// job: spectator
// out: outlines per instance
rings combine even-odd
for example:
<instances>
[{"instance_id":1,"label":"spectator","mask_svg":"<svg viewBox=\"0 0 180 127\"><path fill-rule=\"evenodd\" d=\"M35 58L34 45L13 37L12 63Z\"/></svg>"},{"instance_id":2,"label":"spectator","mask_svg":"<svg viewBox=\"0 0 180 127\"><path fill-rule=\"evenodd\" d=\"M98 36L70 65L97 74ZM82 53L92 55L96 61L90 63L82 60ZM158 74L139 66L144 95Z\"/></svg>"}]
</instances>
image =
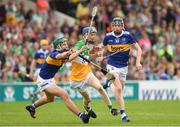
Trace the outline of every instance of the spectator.
<instances>
[{"instance_id":1,"label":"spectator","mask_svg":"<svg viewBox=\"0 0 180 127\"><path fill-rule=\"evenodd\" d=\"M2 2L2 0L0 0L0 27L4 22L5 24L6 18L6 10L5 6Z\"/></svg>"},{"instance_id":2,"label":"spectator","mask_svg":"<svg viewBox=\"0 0 180 127\"><path fill-rule=\"evenodd\" d=\"M8 0L8 2L6 6L6 10L7 14L6 15L6 20L7 22L11 22L15 23L16 21L16 14L17 8L15 4L14 0Z\"/></svg>"},{"instance_id":3,"label":"spectator","mask_svg":"<svg viewBox=\"0 0 180 127\"><path fill-rule=\"evenodd\" d=\"M151 48L151 42L147 35L145 31L142 32L142 37L141 38L138 42L139 44L142 48L142 49L146 50L150 50Z\"/></svg>"},{"instance_id":4,"label":"spectator","mask_svg":"<svg viewBox=\"0 0 180 127\"><path fill-rule=\"evenodd\" d=\"M50 43L56 33L60 33L69 38L69 45L73 45L78 40L82 37L81 32L81 28L89 25L90 13L93 6L98 6L98 12L93 24L98 28L98 41L100 46L105 32L111 31L111 26L110 22L114 16L119 16L124 17L125 23L125 28L130 31L144 49L142 59L144 70L139 73L138 74L133 66L136 59L132 56L137 54L133 51L130 60L128 80L141 79L136 75L142 75L141 80L149 79L148 80L170 79L174 80L179 78L180 58L180 45L179 40L180 36L179 25L179 8L178 10L179 1L175 0L125 0L90 0L92 1L84 0L58 1L51 0L51 4L55 1L54 9L62 10L62 8L65 8L64 14L71 14L76 19L76 23L72 26L69 25L68 20L64 20L64 24L60 25L60 23L54 20L52 16L53 12L49 7L48 0L36 0L37 10L27 9L25 0L23 0L19 3L14 0L8 0L6 5L0 0L0 42L1 62L0 81L29 81L24 73L29 74L30 70L30 66L33 58L40 45L39 43L41 39L47 39ZM68 74L71 67L70 62L63 68L57 74L56 80L67 82L68 80ZM104 80L100 72L97 71L96 74L100 79ZM105 62L103 63L98 63L104 66ZM68 7L67 8L68 4L73 4ZM51 50L49 46L48 50Z\"/></svg>"},{"instance_id":5,"label":"spectator","mask_svg":"<svg viewBox=\"0 0 180 127\"><path fill-rule=\"evenodd\" d=\"M48 12L49 8L49 4L48 4L47 0L37 0L36 4L37 6L37 13L41 18L43 22L43 26L44 26L47 20Z\"/></svg>"},{"instance_id":6,"label":"spectator","mask_svg":"<svg viewBox=\"0 0 180 127\"><path fill-rule=\"evenodd\" d=\"M90 18L88 18L90 14L90 10L87 5L88 5L86 0L84 0L78 4L76 12L76 17L80 19L84 19L88 20Z\"/></svg>"},{"instance_id":7,"label":"spectator","mask_svg":"<svg viewBox=\"0 0 180 127\"><path fill-rule=\"evenodd\" d=\"M3 74L3 70L2 70L5 64L6 60L5 61L5 56L1 51L0 54L0 82L2 80Z\"/></svg>"},{"instance_id":8,"label":"spectator","mask_svg":"<svg viewBox=\"0 0 180 127\"><path fill-rule=\"evenodd\" d=\"M178 68L177 73L174 78L176 80L180 80L180 68L179 70Z\"/></svg>"}]
</instances>

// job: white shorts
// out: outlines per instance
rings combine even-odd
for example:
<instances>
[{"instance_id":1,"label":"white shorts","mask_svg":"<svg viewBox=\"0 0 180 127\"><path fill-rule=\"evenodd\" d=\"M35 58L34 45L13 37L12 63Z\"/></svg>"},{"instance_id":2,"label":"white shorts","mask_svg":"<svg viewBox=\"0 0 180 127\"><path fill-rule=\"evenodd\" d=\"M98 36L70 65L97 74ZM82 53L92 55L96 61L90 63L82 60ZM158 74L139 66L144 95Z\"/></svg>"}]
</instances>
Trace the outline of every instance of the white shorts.
<instances>
[{"instance_id":1,"label":"white shorts","mask_svg":"<svg viewBox=\"0 0 180 127\"><path fill-rule=\"evenodd\" d=\"M115 67L111 65L107 65L107 69L108 71L114 73L112 72L117 72L119 74L120 80L121 80L125 81L126 79L126 78L128 71L128 66L120 68Z\"/></svg>"},{"instance_id":2,"label":"white shorts","mask_svg":"<svg viewBox=\"0 0 180 127\"><path fill-rule=\"evenodd\" d=\"M52 84L56 83L55 82L54 78L48 79L44 79L39 76L38 75L37 81L38 89L41 93L42 92L52 85Z\"/></svg>"},{"instance_id":3,"label":"white shorts","mask_svg":"<svg viewBox=\"0 0 180 127\"><path fill-rule=\"evenodd\" d=\"M88 85L89 84L87 84L90 78L90 77L94 75L91 71L86 77L84 80L80 81L72 81L71 79L70 83L70 87L73 89L76 89L80 92L84 92Z\"/></svg>"},{"instance_id":4,"label":"white shorts","mask_svg":"<svg viewBox=\"0 0 180 127\"><path fill-rule=\"evenodd\" d=\"M35 77L37 78L38 77L40 72L40 68L37 68L34 74Z\"/></svg>"}]
</instances>

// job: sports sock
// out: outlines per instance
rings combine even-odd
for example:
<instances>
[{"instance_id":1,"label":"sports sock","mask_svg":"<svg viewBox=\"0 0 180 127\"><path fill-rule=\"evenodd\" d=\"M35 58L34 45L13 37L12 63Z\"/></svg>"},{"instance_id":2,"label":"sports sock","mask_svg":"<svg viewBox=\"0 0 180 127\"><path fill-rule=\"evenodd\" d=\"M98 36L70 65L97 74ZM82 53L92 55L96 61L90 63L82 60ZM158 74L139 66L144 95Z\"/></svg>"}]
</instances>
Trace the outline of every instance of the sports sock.
<instances>
[{"instance_id":1,"label":"sports sock","mask_svg":"<svg viewBox=\"0 0 180 127\"><path fill-rule=\"evenodd\" d=\"M121 115L122 114L125 113L125 110L120 110Z\"/></svg>"},{"instance_id":2,"label":"sports sock","mask_svg":"<svg viewBox=\"0 0 180 127\"><path fill-rule=\"evenodd\" d=\"M81 111L78 115L78 116L80 119L83 113Z\"/></svg>"},{"instance_id":3,"label":"sports sock","mask_svg":"<svg viewBox=\"0 0 180 127\"><path fill-rule=\"evenodd\" d=\"M85 107L87 111L89 111L93 108L90 107Z\"/></svg>"},{"instance_id":4,"label":"sports sock","mask_svg":"<svg viewBox=\"0 0 180 127\"><path fill-rule=\"evenodd\" d=\"M104 89L108 88L111 84L111 82L107 80L105 84L103 86Z\"/></svg>"},{"instance_id":5,"label":"sports sock","mask_svg":"<svg viewBox=\"0 0 180 127\"><path fill-rule=\"evenodd\" d=\"M121 116L121 118L124 118L126 115L125 110L120 110Z\"/></svg>"},{"instance_id":6,"label":"sports sock","mask_svg":"<svg viewBox=\"0 0 180 127\"><path fill-rule=\"evenodd\" d=\"M112 109L112 105L108 105L108 109L111 110Z\"/></svg>"}]
</instances>

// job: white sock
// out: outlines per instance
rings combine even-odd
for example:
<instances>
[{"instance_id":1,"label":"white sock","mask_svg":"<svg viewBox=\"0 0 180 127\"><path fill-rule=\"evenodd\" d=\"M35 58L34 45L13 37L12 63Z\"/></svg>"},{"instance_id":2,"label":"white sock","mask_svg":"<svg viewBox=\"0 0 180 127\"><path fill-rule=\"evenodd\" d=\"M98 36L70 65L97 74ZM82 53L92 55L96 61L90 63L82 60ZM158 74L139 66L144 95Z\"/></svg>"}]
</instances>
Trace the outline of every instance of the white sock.
<instances>
[{"instance_id":1,"label":"white sock","mask_svg":"<svg viewBox=\"0 0 180 127\"><path fill-rule=\"evenodd\" d=\"M84 113L80 112L78 115L79 118L81 118L81 115Z\"/></svg>"},{"instance_id":2,"label":"white sock","mask_svg":"<svg viewBox=\"0 0 180 127\"><path fill-rule=\"evenodd\" d=\"M122 118L126 117L126 113L125 112L121 114L121 118Z\"/></svg>"}]
</instances>

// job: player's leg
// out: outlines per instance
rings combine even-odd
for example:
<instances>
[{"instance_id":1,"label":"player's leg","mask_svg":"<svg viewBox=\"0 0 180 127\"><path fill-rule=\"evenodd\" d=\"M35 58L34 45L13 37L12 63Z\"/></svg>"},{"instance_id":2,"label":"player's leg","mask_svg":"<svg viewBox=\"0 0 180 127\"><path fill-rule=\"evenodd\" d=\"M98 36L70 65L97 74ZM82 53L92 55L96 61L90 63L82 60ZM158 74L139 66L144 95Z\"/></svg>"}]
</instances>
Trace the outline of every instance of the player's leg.
<instances>
[{"instance_id":1,"label":"player's leg","mask_svg":"<svg viewBox=\"0 0 180 127\"><path fill-rule=\"evenodd\" d=\"M90 86L96 89L97 91L98 89L98 91L102 97L106 105L107 105L110 111L112 108L112 104L108 96L108 95L104 89L101 85L99 80L93 75L95 74L92 74L89 79L88 82L89 86Z\"/></svg>"},{"instance_id":2,"label":"player's leg","mask_svg":"<svg viewBox=\"0 0 180 127\"><path fill-rule=\"evenodd\" d=\"M112 92L114 93L116 102L118 105L120 109L121 117L122 121L125 122L129 122L129 120L125 112L125 104L123 96L124 81L124 79L122 80L119 78L123 75L122 73L120 77L119 74L120 73L115 72L113 73L115 77L115 81L112 83L115 85L111 85Z\"/></svg>"},{"instance_id":3,"label":"player's leg","mask_svg":"<svg viewBox=\"0 0 180 127\"><path fill-rule=\"evenodd\" d=\"M127 116L125 110L125 102L123 97L123 93L125 81L124 80L120 80L122 85L122 92L121 97L123 102L124 108L120 108L121 118L122 121L125 122L130 122L130 121Z\"/></svg>"},{"instance_id":4,"label":"player's leg","mask_svg":"<svg viewBox=\"0 0 180 127\"><path fill-rule=\"evenodd\" d=\"M34 91L36 92L30 93L31 102L34 103L35 102L38 95L40 94L40 96L42 96L46 93L42 92L41 92L38 90Z\"/></svg>"},{"instance_id":5,"label":"player's leg","mask_svg":"<svg viewBox=\"0 0 180 127\"><path fill-rule=\"evenodd\" d=\"M44 92L40 92L38 88L35 92L31 93L30 94L32 103L34 103L35 102L38 95L43 96L46 94ZM33 76L32 77L33 81L35 81L39 80L39 76L38 78L40 72L40 68L37 68Z\"/></svg>"},{"instance_id":6,"label":"player's leg","mask_svg":"<svg viewBox=\"0 0 180 127\"><path fill-rule=\"evenodd\" d=\"M35 110L36 108L49 102L53 102L54 100L54 96L49 94L49 93L44 92L46 93L42 95L41 98L34 103L30 105L27 105L26 108L29 112L32 118L33 118L37 117L35 115L36 111Z\"/></svg>"},{"instance_id":7,"label":"player's leg","mask_svg":"<svg viewBox=\"0 0 180 127\"><path fill-rule=\"evenodd\" d=\"M115 67L110 65L107 65L107 67L108 71L114 74L115 80L113 82L114 85L111 85L112 92L114 93L115 99L117 104L118 104L120 111L123 123L124 122L129 122L129 120L126 115L125 110L125 104L124 100L123 95L124 82L125 82L128 69L128 67L118 68Z\"/></svg>"},{"instance_id":8,"label":"player's leg","mask_svg":"<svg viewBox=\"0 0 180 127\"><path fill-rule=\"evenodd\" d=\"M64 102L67 108L72 112L81 118L84 123L88 123L89 121L89 115L84 114L81 112L80 111L73 101L71 99L67 93L66 94L65 90L62 89L55 84L51 85L46 91L46 92L52 95L60 97Z\"/></svg>"},{"instance_id":9,"label":"player's leg","mask_svg":"<svg viewBox=\"0 0 180 127\"><path fill-rule=\"evenodd\" d=\"M90 106L90 104L91 100L89 95L87 91L85 90L83 91L79 91L80 93L83 97L83 101L84 107L85 109L92 118L96 118L98 116L96 114Z\"/></svg>"},{"instance_id":10,"label":"player's leg","mask_svg":"<svg viewBox=\"0 0 180 127\"><path fill-rule=\"evenodd\" d=\"M121 109L125 109L124 101L122 93L123 91L121 82L119 78L119 74L118 73L114 73L115 79L113 83L115 85L111 85L112 92L114 93L116 102Z\"/></svg>"},{"instance_id":11,"label":"player's leg","mask_svg":"<svg viewBox=\"0 0 180 127\"><path fill-rule=\"evenodd\" d=\"M45 91L44 93L39 100L34 103L34 104L36 108L47 103L55 101L54 100L54 95L52 95ZM48 88L47 87L47 89L48 89Z\"/></svg>"}]
</instances>

